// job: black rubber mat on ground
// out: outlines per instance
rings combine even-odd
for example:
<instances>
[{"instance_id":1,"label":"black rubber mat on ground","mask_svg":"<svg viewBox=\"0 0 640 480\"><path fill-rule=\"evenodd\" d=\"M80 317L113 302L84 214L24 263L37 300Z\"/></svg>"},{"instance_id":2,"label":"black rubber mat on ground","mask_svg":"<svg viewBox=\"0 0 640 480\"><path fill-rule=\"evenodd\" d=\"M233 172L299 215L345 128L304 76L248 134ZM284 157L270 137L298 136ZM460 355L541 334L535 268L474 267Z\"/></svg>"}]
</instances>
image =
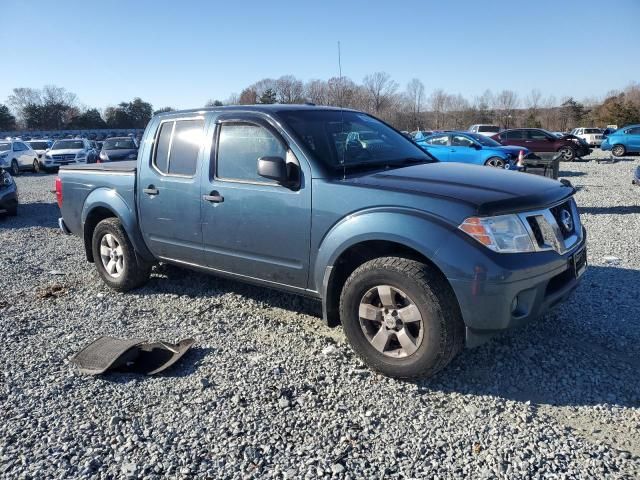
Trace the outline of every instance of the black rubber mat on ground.
<instances>
[{"instance_id":1,"label":"black rubber mat on ground","mask_svg":"<svg viewBox=\"0 0 640 480\"><path fill-rule=\"evenodd\" d=\"M194 339L185 339L175 344L167 342L148 342L141 338L123 339L105 336L99 338L84 348L71 359L72 363L76 364L81 372L92 375L100 374L109 371L119 371L140 373L150 375L160 372L168 368L180 359L194 343Z\"/></svg>"}]
</instances>

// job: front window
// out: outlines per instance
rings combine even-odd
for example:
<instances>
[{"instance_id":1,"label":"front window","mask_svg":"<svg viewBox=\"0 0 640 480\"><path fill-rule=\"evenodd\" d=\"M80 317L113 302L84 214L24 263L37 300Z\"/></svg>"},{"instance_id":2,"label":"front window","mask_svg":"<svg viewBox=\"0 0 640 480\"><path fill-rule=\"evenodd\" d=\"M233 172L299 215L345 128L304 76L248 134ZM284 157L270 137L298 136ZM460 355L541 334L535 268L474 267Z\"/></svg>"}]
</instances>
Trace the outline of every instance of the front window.
<instances>
[{"instance_id":1,"label":"front window","mask_svg":"<svg viewBox=\"0 0 640 480\"><path fill-rule=\"evenodd\" d=\"M56 141L53 145L52 150L75 149L83 149L84 145L83 141L77 140L62 140Z\"/></svg>"},{"instance_id":2,"label":"front window","mask_svg":"<svg viewBox=\"0 0 640 480\"><path fill-rule=\"evenodd\" d=\"M103 149L108 150L131 149L135 149L136 147L133 141L127 138L128 139L110 139L104 142Z\"/></svg>"},{"instance_id":3,"label":"front window","mask_svg":"<svg viewBox=\"0 0 640 480\"><path fill-rule=\"evenodd\" d=\"M0 152L6 151L10 151L11 149L11 144L9 143L0 143Z\"/></svg>"},{"instance_id":4,"label":"front window","mask_svg":"<svg viewBox=\"0 0 640 480\"><path fill-rule=\"evenodd\" d=\"M550 138L554 139L556 137L542 130L529 130L528 133L528 138L532 140L546 140Z\"/></svg>"},{"instance_id":5,"label":"front window","mask_svg":"<svg viewBox=\"0 0 640 480\"><path fill-rule=\"evenodd\" d=\"M448 145L449 141L449 136L447 135L441 135L439 136L434 136L427 139L426 142L431 145L441 146L445 146Z\"/></svg>"},{"instance_id":6,"label":"front window","mask_svg":"<svg viewBox=\"0 0 640 480\"><path fill-rule=\"evenodd\" d=\"M452 146L469 147L475 143L470 139L463 135L453 135L452 138Z\"/></svg>"},{"instance_id":7,"label":"front window","mask_svg":"<svg viewBox=\"0 0 640 480\"><path fill-rule=\"evenodd\" d=\"M360 112L333 110L289 110L277 112L279 116L286 122L298 138L317 159L333 169L356 165L379 166L387 166L400 165L407 162L434 162L433 158L404 136L373 117Z\"/></svg>"}]
</instances>

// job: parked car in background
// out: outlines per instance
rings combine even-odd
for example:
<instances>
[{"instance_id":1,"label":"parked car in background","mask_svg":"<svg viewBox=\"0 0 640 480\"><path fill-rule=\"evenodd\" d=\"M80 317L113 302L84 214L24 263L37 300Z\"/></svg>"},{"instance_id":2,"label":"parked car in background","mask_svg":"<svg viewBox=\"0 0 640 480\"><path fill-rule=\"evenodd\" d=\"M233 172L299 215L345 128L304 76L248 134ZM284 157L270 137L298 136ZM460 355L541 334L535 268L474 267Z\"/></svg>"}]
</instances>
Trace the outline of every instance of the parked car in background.
<instances>
[{"instance_id":1,"label":"parked car in background","mask_svg":"<svg viewBox=\"0 0 640 480\"><path fill-rule=\"evenodd\" d=\"M412 139L416 141L422 140L427 137L432 135L434 132L430 130L415 130L417 131L412 131L410 134L411 139Z\"/></svg>"},{"instance_id":2,"label":"parked car in background","mask_svg":"<svg viewBox=\"0 0 640 480\"><path fill-rule=\"evenodd\" d=\"M27 142L13 139L11 140L0 141L0 166L10 171L13 176L17 176L22 170L39 171L39 167L38 154L31 148Z\"/></svg>"},{"instance_id":3,"label":"parked car in background","mask_svg":"<svg viewBox=\"0 0 640 480\"><path fill-rule=\"evenodd\" d=\"M511 169L517 169L517 164L520 151L524 157L530 154L529 150L523 147L504 146L492 139L481 134L466 132L452 132L441 134L435 134L415 142L442 162L457 162Z\"/></svg>"},{"instance_id":4,"label":"parked car in background","mask_svg":"<svg viewBox=\"0 0 640 480\"><path fill-rule=\"evenodd\" d=\"M63 165L83 163L95 163L97 156L97 152L93 149L89 140L85 139L64 139L55 141L50 150L45 154L44 169L49 172L56 169Z\"/></svg>"},{"instance_id":5,"label":"parked car in background","mask_svg":"<svg viewBox=\"0 0 640 480\"><path fill-rule=\"evenodd\" d=\"M594 147L596 146L599 147L603 141L602 129L596 128L590 128L580 127L572 130L570 134L575 136L581 138L586 141L589 146Z\"/></svg>"},{"instance_id":6,"label":"parked car in background","mask_svg":"<svg viewBox=\"0 0 640 480\"><path fill-rule=\"evenodd\" d=\"M432 375L446 366L463 347L477 345L500 331L533 321L572 295L586 268L586 240L571 185L533 175L440 162L389 126L366 113L345 109L296 105L258 105L169 112L154 116L147 127L138 161L62 167L56 183L56 195L61 212L60 229L84 239L83 257L94 263L98 274L108 287L124 293L148 282L153 264L160 261L308 296L322 302L323 316L328 325L341 324L354 351L371 367L387 375L403 378ZM358 133L345 144L342 134Z\"/></svg>"},{"instance_id":7,"label":"parked car in background","mask_svg":"<svg viewBox=\"0 0 640 480\"><path fill-rule=\"evenodd\" d=\"M605 139L611 134L618 130L619 129L615 128L608 127L604 129L602 134L603 136L603 140Z\"/></svg>"},{"instance_id":8,"label":"parked car in background","mask_svg":"<svg viewBox=\"0 0 640 480\"><path fill-rule=\"evenodd\" d=\"M51 143L46 140L32 140L27 142L31 148L35 151L38 157L38 161L37 165L38 166L34 165L34 171L39 172L44 166L45 155L47 151L51 146Z\"/></svg>"},{"instance_id":9,"label":"parked car in background","mask_svg":"<svg viewBox=\"0 0 640 480\"><path fill-rule=\"evenodd\" d=\"M614 156L618 157L626 155L628 153L636 153L640 152L640 124L626 126L609 135L602 143L601 148L604 152L610 150Z\"/></svg>"},{"instance_id":10,"label":"parked car in background","mask_svg":"<svg viewBox=\"0 0 640 480\"><path fill-rule=\"evenodd\" d=\"M490 137L500 132L500 127L496 125L484 124L477 124L473 125L469 128L469 132L484 135Z\"/></svg>"},{"instance_id":11,"label":"parked car in background","mask_svg":"<svg viewBox=\"0 0 640 480\"><path fill-rule=\"evenodd\" d=\"M566 135L560 138L550 132L542 129L526 128L513 129L505 130L491 137L503 145L522 146L533 152L556 152L561 153L565 161L571 161L577 158L588 155L592 151L585 142L577 137L572 138Z\"/></svg>"},{"instance_id":12,"label":"parked car in background","mask_svg":"<svg viewBox=\"0 0 640 480\"><path fill-rule=\"evenodd\" d=\"M128 160L134 160L137 158L138 146L134 139L127 137L113 137L104 141L97 160L98 164L99 163Z\"/></svg>"},{"instance_id":13,"label":"parked car in background","mask_svg":"<svg viewBox=\"0 0 640 480\"><path fill-rule=\"evenodd\" d=\"M0 166L0 214L6 214L12 216L17 215L18 201L18 192L17 187L10 173L2 168Z\"/></svg>"}]
</instances>

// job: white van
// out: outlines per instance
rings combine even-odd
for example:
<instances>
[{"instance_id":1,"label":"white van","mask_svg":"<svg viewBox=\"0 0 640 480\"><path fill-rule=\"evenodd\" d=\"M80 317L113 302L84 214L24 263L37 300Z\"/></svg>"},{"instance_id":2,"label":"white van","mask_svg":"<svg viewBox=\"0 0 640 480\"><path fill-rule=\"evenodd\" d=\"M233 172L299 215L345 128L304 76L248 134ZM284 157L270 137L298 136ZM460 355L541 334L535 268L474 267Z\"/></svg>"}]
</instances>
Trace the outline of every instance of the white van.
<instances>
[{"instance_id":1,"label":"white van","mask_svg":"<svg viewBox=\"0 0 640 480\"><path fill-rule=\"evenodd\" d=\"M496 125L482 124L473 125L469 128L469 132L475 133L490 137L500 132L500 127Z\"/></svg>"}]
</instances>

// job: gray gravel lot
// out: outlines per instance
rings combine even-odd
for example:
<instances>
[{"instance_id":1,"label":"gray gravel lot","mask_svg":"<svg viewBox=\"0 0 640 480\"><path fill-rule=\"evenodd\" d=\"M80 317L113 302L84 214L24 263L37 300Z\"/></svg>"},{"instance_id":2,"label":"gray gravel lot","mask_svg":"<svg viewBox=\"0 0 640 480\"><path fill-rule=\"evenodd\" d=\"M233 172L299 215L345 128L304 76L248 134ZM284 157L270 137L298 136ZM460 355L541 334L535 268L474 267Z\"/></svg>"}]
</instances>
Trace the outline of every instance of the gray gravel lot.
<instances>
[{"instance_id":1,"label":"gray gravel lot","mask_svg":"<svg viewBox=\"0 0 640 480\"><path fill-rule=\"evenodd\" d=\"M17 178L22 203L18 217L0 220L0 478L120 478L125 477L170 478L428 478L573 478L640 478L640 319L638 300L640 280L640 188L630 185L632 169L640 163L637 155L609 165L591 162L562 163L562 175L579 188L577 198L589 235L589 270L572 300L529 327L505 334L475 350L466 350L446 369L430 381L400 382L369 372L350 351L340 330L323 327L318 304L301 298L164 266L157 268L149 285L134 293L118 294L108 290L84 258L80 239L62 235L57 229L58 210L52 190L54 176L25 174ZM106 334L171 340L193 336L198 344L175 368L155 377L115 374L97 378L79 375L67 359L97 336Z\"/></svg>"}]
</instances>

